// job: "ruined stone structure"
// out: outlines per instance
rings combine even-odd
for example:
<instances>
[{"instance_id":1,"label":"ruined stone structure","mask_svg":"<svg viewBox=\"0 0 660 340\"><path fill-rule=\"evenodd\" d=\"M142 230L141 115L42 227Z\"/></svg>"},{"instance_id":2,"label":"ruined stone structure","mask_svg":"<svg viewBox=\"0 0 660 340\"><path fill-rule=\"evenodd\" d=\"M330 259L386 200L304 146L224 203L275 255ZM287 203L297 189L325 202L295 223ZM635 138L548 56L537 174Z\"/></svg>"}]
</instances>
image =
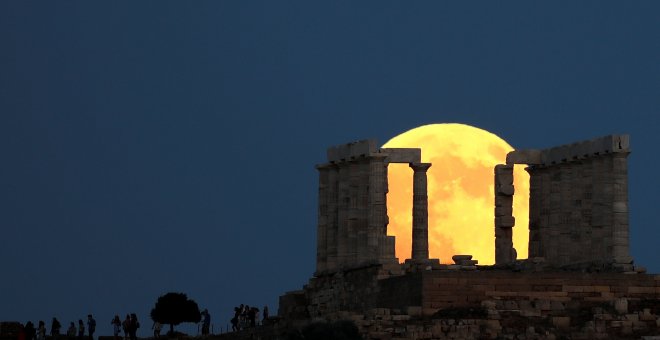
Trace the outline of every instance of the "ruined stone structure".
<instances>
[{"instance_id":1,"label":"ruined stone structure","mask_svg":"<svg viewBox=\"0 0 660 340\"><path fill-rule=\"evenodd\" d=\"M327 154L328 162L317 166L319 173L319 213L317 233L317 262L316 275L331 273L342 270L376 264L397 264L398 260L395 256L395 237L386 235L388 220L386 203L388 190L387 169L389 163L408 163L414 172L413 187L413 240L412 261L428 261L428 205L426 181L426 172L431 164L421 162L421 150L417 148L377 148L375 140L365 140L329 148Z\"/></svg>"},{"instance_id":2,"label":"ruined stone structure","mask_svg":"<svg viewBox=\"0 0 660 340\"><path fill-rule=\"evenodd\" d=\"M513 197L514 193L513 178L513 165L496 165L494 176L495 181L494 185L495 193L495 255L497 264L510 263L516 260L517 256L516 251L513 247L512 236L512 229L515 224L515 219L512 214L513 210Z\"/></svg>"},{"instance_id":3,"label":"ruined stone structure","mask_svg":"<svg viewBox=\"0 0 660 340\"><path fill-rule=\"evenodd\" d=\"M508 186L512 181L512 164L527 164L530 178L529 258L542 257L548 264L562 266L602 262L621 267L626 271L632 270L632 258L629 252L628 233L627 157L629 153L629 137L625 135L611 135L592 140L541 150L525 150L513 151L507 155L506 165L498 165L495 170L496 183L500 189L496 189L496 263L507 263L516 259L510 256L511 233L507 232L514 224L510 214L512 189Z\"/></svg>"},{"instance_id":4,"label":"ruined stone structure","mask_svg":"<svg viewBox=\"0 0 660 340\"><path fill-rule=\"evenodd\" d=\"M328 163L319 166L319 210L317 271L302 290L290 292L280 297L279 323L273 325L267 337L300 327L314 320L352 319L367 339L475 339L518 338L533 339L580 338L634 338L660 334L660 275L645 274L645 268L634 265L628 249L628 213L626 157L630 153L627 135L614 135L544 150L520 150L509 153L505 164L497 165L494 171L496 265L478 267L470 255L455 255L453 264L411 265L411 263L428 264L428 242L426 172L430 165L420 163L420 149L378 149L374 141L364 141L331 148L328 153ZM399 264L394 255L394 239L386 235L387 164L394 162L410 163L413 170L413 249L409 263ZM513 164L527 164L530 175L530 226L529 259L518 259L512 243L512 228L516 227L513 214Z\"/></svg>"}]
</instances>

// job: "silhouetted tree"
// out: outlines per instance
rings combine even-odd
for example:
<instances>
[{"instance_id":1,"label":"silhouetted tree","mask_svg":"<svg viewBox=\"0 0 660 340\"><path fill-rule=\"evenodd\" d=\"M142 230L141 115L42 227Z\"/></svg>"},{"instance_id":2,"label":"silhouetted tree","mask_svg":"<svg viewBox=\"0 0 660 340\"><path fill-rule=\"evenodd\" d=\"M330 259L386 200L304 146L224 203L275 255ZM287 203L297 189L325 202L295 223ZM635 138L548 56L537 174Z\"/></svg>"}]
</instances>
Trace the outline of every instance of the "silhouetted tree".
<instances>
[{"instance_id":1,"label":"silhouetted tree","mask_svg":"<svg viewBox=\"0 0 660 340\"><path fill-rule=\"evenodd\" d=\"M174 326L184 322L191 322L196 323L201 320L201 315L198 306L196 302L188 298L186 294L182 293L175 293L171 292L159 297L155 305L150 314L152 320L159 322L162 324L170 324L170 334L173 334L174 330Z\"/></svg>"}]
</instances>

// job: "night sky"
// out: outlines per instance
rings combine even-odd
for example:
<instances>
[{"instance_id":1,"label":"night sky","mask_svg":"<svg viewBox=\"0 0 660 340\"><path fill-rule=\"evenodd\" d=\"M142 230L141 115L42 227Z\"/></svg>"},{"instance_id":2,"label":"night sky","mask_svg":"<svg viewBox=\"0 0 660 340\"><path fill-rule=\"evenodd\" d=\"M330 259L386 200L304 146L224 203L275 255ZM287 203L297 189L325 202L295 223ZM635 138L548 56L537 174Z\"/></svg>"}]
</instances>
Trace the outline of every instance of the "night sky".
<instances>
[{"instance_id":1,"label":"night sky","mask_svg":"<svg viewBox=\"0 0 660 340\"><path fill-rule=\"evenodd\" d=\"M150 335L148 315L158 296L170 291L183 291L211 312L216 329L227 324L235 304L268 305L274 315L279 294L302 287L315 269L317 173L313 165L324 162L326 147L369 137L384 142L402 132L427 123L461 122L492 131L517 148L543 148L615 133L631 134L629 173L631 249L636 262L660 273L658 213L660 124L660 2L643 1L610 3L602 1L520 2L287 1L101 2L73 1L1 1L0 6L0 316L0 320L35 321L57 317L64 325L94 313L101 334L111 334L110 318L136 312L143 324L138 335ZM484 226L484 233L492 233L492 226Z\"/></svg>"}]
</instances>

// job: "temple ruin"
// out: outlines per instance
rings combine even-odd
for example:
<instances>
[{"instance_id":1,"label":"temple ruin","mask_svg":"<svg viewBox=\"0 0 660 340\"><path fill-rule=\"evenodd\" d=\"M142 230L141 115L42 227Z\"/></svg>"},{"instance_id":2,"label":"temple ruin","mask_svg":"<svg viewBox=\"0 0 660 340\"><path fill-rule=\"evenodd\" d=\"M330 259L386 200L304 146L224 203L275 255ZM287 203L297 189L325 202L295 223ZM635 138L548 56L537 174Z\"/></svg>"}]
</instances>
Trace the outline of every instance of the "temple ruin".
<instances>
[{"instance_id":1,"label":"temple ruin","mask_svg":"<svg viewBox=\"0 0 660 340\"><path fill-rule=\"evenodd\" d=\"M498 165L495 169L496 196L496 264L515 261L515 251L511 246L511 229L516 222L511 215L512 175L512 164L526 164L530 175L529 226L529 258L541 257L549 264L561 266L599 262L606 262L630 271L633 260L629 253L628 214L627 159L630 152L628 135L610 135L604 137L543 150L525 150L513 151L507 155L506 165Z\"/></svg>"},{"instance_id":2,"label":"temple ruin","mask_svg":"<svg viewBox=\"0 0 660 340\"><path fill-rule=\"evenodd\" d=\"M398 264L398 260L395 256L395 243L394 236L387 236L388 217L386 204L388 188L387 168L390 163L408 163L413 171L413 226L411 263L427 263L438 262L429 259L428 248L428 215L427 178L426 173L431 163L421 163L421 148L377 148L375 140L364 140L329 148L327 152L328 162L316 166L319 172L319 184L316 275L376 264Z\"/></svg>"},{"instance_id":3,"label":"temple ruin","mask_svg":"<svg viewBox=\"0 0 660 340\"><path fill-rule=\"evenodd\" d=\"M494 223L483 230L494 230L495 265L479 265L468 255L455 255L451 264L429 259L426 172L432 164L421 163L421 149L380 149L372 139L329 148L327 163L319 165L319 209L316 272L303 289L280 296L279 323L273 326L273 331L289 330L316 320L352 320L367 339L442 339L446 338L479 339L513 338L523 334L529 339L582 338L633 338L660 334L660 275L646 274L645 268L634 263L629 250L627 163L630 148L628 135L611 135L595 139L541 150L527 149L513 151L494 170ZM389 163L408 163L413 171L412 250L409 260L401 265L394 254L395 237L387 236L387 168ZM525 164L530 175L529 226L529 259L518 259L512 241L512 228L519 228L512 213L514 164Z\"/></svg>"}]
</instances>

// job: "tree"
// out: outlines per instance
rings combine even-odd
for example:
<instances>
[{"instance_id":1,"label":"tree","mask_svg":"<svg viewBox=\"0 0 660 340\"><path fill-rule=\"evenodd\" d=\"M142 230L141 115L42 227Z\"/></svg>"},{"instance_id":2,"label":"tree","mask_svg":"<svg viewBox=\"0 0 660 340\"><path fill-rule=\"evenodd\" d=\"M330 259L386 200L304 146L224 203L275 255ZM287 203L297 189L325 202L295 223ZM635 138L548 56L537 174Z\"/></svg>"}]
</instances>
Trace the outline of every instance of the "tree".
<instances>
[{"instance_id":1,"label":"tree","mask_svg":"<svg viewBox=\"0 0 660 340\"><path fill-rule=\"evenodd\" d=\"M162 324L170 324L170 333L173 334L174 330L174 326L184 322L191 322L196 323L201 321L201 315L198 306L196 302L188 298L186 294L170 292L159 297L155 305L150 314L151 318L154 322L158 322Z\"/></svg>"}]
</instances>

